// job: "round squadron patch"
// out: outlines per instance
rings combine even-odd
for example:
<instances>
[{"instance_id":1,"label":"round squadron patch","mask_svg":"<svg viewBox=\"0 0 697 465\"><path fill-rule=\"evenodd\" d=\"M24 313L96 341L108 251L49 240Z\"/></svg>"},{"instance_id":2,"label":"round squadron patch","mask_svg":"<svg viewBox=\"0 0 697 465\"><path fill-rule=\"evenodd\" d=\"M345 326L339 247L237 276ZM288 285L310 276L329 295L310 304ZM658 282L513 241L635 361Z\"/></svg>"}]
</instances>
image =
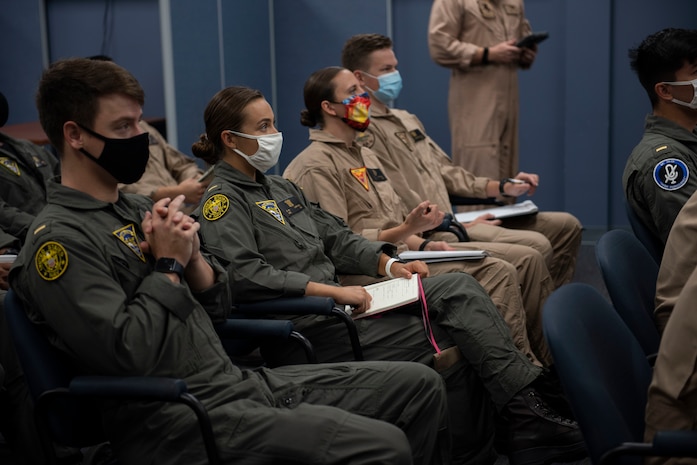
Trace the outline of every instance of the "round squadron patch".
<instances>
[{"instance_id":1,"label":"round squadron patch","mask_svg":"<svg viewBox=\"0 0 697 465\"><path fill-rule=\"evenodd\" d=\"M669 191L677 190L685 185L689 178L689 170L686 164L681 160L673 158L669 158L663 160L656 164L653 171L653 178L656 184L662 189Z\"/></svg>"},{"instance_id":2,"label":"round squadron patch","mask_svg":"<svg viewBox=\"0 0 697 465\"><path fill-rule=\"evenodd\" d=\"M223 194L216 194L212 196L205 202L202 210L203 216L206 220L214 221L222 217L227 211L229 207L229 201L228 197Z\"/></svg>"},{"instance_id":3,"label":"round squadron patch","mask_svg":"<svg viewBox=\"0 0 697 465\"><path fill-rule=\"evenodd\" d=\"M44 280L51 281L60 277L66 271L68 264L68 254L64 247L60 244L53 241L49 241L42 245L37 252L35 256L35 265L38 273Z\"/></svg>"}]
</instances>

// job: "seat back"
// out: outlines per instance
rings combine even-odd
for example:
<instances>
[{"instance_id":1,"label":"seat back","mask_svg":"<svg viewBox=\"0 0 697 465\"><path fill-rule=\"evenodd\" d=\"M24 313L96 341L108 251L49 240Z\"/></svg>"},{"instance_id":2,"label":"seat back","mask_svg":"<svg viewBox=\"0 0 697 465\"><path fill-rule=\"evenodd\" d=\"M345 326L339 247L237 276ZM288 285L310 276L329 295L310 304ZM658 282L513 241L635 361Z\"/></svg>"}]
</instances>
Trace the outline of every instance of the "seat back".
<instances>
[{"instance_id":1,"label":"seat back","mask_svg":"<svg viewBox=\"0 0 697 465\"><path fill-rule=\"evenodd\" d=\"M37 409L37 416L42 418L38 426L43 437L45 449L49 441L48 437L54 438L57 443L72 447L84 447L100 443L107 439L101 425L100 409L96 408L93 403L83 399L79 401L68 396L55 397L45 404L38 405L39 398L45 393L68 388L70 382L75 375L73 364L65 355L51 346L39 326L30 321L14 291L10 289L5 297L5 316L20 363L22 367L29 391ZM53 453L51 448L46 450L50 457Z\"/></svg>"},{"instance_id":2,"label":"seat back","mask_svg":"<svg viewBox=\"0 0 697 465\"><path fill-rule=\"evenodd\" d=\"M551 294L544 305L543 318L543 329L558 373L584 437L592 462L597 464L604 453L624 442L642 442L644 429L644 414L647 398L647 391L651 378L651 369L640 345L608 301L594 288L586 284L572 283L561 287ZM641 463L641 458L622 458L623 463Z\"/></svg>"},{"instance_id":3,"label":"seat back","mask_svg":"<svg viewBox=\"0 0 697 465\"><path fill-rule=\"evenodd\" d=\"M637 339L647 356L657 354L660 338L653 315L655 305L656 283L659 270L659 266L650 255L646 249L632 233L620 229L609 231L603 234L597 242L596 247L596 257L607 289L614 307Z\"/></svg>"},{"instance_id":4,"label":"seat back","mask_svg":"<svg viewBox=\"0 0 697 465\"><path fill-rule=\"evenodd\" d=\"M624 205L631 229L639 241L646 249L657 264L660 265L665 245L663 244L661 240L650 231L625 199Z\"/></svg>"}]
</instances>

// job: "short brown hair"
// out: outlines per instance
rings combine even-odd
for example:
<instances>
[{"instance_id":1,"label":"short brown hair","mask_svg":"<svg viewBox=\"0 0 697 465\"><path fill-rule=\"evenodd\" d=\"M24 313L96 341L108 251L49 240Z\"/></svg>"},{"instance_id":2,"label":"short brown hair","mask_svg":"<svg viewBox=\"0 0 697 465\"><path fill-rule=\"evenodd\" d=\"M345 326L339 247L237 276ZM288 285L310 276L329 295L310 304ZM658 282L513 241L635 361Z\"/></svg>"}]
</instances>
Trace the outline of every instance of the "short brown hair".
<instances>
[{"instance_id":1,"label":"short brown hair","mask_svg":"<svg viewBox=\"0 0 697 465\"><path fill-rule=\"evenodd\" d=\"M57 61L45 70L40 81L36 97L36 103L41 124L50 142L60 154L63 150L63 125L68 121L74 121L88 127L92 127L98 111L98 99L103 96L115 94L123 95L134 99L142 106L144 102L144 91L134 76L129 72L113 62L93 60L85 58L74 58Z\"/></svg>"},{"instance_id":2,"label":"short brown hair","mask_svg":"<svg viewBox=\"0 0 697 465\"><path fill-rule=\"evenodd\" d=\"M342 51L342 66L352 71L359 70L365 71L369 67L368 56L374 51L388 48L392 48L393 44L392 40L388 37L380 34L372 33L354 35L345 42Z\"/></svg>"}]
</instances>

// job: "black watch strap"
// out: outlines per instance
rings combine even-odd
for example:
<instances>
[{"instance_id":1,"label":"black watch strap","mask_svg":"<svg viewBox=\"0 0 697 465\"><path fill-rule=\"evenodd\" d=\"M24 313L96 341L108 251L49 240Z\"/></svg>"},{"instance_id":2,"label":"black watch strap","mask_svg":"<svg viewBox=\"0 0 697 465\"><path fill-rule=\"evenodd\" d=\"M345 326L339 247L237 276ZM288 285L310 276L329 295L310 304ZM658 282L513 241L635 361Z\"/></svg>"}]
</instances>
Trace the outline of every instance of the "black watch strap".
<instances>
[{"instance_id":1,"label":"black watch strap","mask_svg":"<svg viewBox=\"0 0 697 465\"><path fill-rule=\"evenodd\" d=\"M511 183L514 181L510 178L505 178L500 180L499 185L499 190L500 194L504 197L514 197L505 193L504 187L506 183Z\"/></svg>"},{"instance_id":2,"label":"black watch strap","mask_svg":"<svg viewBox=\"0 0 697 465\"><path fill-rule=\"evenodd\" d=\"M173 258L164 257L157 259L154 270L157 272L168 273L175 273L179 276L180 280L183 280L184 271L184 267L177 260Z\"/></svg>"}]
</instances>

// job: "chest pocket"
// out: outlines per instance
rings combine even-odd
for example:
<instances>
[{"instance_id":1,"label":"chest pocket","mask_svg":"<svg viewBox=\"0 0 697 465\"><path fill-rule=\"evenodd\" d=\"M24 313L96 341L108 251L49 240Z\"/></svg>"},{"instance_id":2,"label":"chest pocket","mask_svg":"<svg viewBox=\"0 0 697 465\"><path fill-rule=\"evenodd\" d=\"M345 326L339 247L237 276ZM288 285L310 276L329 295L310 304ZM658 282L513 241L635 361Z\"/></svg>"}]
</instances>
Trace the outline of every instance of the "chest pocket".
<instances>
[{"instance_id":1,"label":"chest pocket","mask_svg":"<svg viewBox=\"0 0 697 465\"><path fill-rule=\"evenodd\" d=\"M127 296L128 300L132 299L141 283L143 279L144 273L141 267L148 267L149 265L138 260L128 260L120 255L111 255L111 263L116 277Z\"/></svg>"}]
</instances>

